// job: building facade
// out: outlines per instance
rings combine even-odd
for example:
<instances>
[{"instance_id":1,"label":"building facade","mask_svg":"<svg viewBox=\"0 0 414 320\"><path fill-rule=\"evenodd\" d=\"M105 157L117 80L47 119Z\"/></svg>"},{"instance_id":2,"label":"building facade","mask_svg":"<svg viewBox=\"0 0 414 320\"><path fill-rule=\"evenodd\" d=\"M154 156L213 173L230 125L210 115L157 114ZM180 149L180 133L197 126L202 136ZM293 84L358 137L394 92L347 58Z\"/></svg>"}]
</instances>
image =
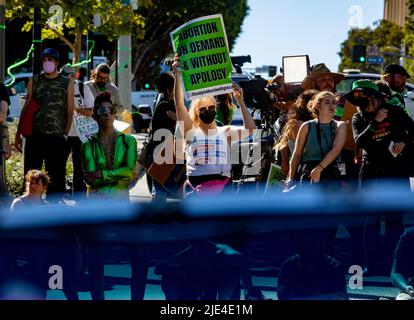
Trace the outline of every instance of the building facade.
<instances>
[{"instance_id":1,"label":"building facade","mask_svg":"<svg viewBox=\"0 0 414 320\"><path fill-rule=\"evenodd\" d=\"M400 26L404 26L405 22L405 19L408 13L408 7L407 0L384 0L384 20L390 21L395 23L399 25Z\"/></svg>"}]
</instances>

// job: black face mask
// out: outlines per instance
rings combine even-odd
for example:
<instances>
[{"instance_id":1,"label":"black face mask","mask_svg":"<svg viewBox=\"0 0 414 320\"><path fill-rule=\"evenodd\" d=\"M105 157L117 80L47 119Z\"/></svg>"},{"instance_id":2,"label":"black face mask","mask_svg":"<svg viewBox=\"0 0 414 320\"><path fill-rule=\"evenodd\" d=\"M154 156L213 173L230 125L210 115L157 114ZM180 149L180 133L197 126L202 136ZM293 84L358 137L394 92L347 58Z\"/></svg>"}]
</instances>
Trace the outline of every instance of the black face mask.
<instances>
[{"instance_id":1,"label":"black face mask","mask_svg":"<svg viewBox=\"0 0 414 320\"><path fill-rule=\"evenodd\" d=\"M376 115L376 112L367 112L364 110L362 110L362 114L364 118L368 121L370 121L374 119Z\"/></svg>"},{"instance_id":2,"label":"black face mask","mask_svg":"<svg viewBox=\"0 0 414 320\"><path fill-rule=\"evenodd\" d=\"M97 87L102 89L103 88L105 87L106 83L104 82L96 82Z\"/></svg>"},{"instance_id":3,"label":"black face mask","mask_svg":"<svg viewBox=\"0 0 414 320\"><path fill-rule=\"evenodd\" d=\"M210 124L214 121L216 113L215 109L209 110L211 109L204 109L200 111L199 116L200 120L204 123L206 124Z\"/></svg>"},{"instance_id":4,"label":"black face mask","mask_svg":"<svg viewBox=\"0 0 414 320\"><path fill-rule=\"evenodd\" d=\"M356 103L354 103L362 109L360 110L365 110L369 105L370 102L368 98L366 97L360 97L356 99Z\"/></svg>"}]
</instances>

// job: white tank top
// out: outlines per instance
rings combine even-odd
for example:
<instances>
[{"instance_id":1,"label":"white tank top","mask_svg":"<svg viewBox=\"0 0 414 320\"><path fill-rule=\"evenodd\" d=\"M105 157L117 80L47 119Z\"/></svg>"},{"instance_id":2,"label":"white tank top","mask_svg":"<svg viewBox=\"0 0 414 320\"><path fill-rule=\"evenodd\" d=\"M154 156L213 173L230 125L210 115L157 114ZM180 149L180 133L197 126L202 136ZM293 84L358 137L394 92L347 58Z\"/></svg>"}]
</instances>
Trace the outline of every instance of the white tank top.
<instances>
[{"instance_id":1,"label":"white tank top","mask_svg":"<svg viewBox=\"0 0 414 320\"><path fill-rule=\"evenodd\" d=\"M231 168L230 147L228 141L225 127L217 127L217 130L210 130L210 135L205 135L201 129L197 128L193 131L194 134L191 140L187 143L186 152L186 158L187 162L186 166L187 172L187 176L197 176L219 174L224 176L231 177Z\"/></svg>"}]
</instances>

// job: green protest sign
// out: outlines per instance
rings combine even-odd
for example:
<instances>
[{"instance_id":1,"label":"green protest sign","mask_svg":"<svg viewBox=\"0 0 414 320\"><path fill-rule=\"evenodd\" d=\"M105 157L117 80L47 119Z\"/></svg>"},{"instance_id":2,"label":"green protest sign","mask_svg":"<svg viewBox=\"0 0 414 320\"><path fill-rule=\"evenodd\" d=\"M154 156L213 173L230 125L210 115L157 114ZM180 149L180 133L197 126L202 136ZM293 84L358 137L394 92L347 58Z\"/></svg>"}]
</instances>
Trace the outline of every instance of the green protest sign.
<instances>
[{"instance_id":1,"label":"green protest sign","mask_svg":"<svg viewBox=\"0 0 414 320\"><path fill-rule=\"evenodd\" d=\"M281 167L273 163L272 162L269 172L265 188L265 192L270 192L272 191L281 192L283 188L283 181L285 177L284 176L282 172Z\"/></svg>"},{"instance_id":2,"label":"green protest sign","mask_svg":"<svg viewBox=\"0 0 414 320\"><path fill-rule=\"evenodd\" d=\"M221 13L199 18L190 21L176 29L170 33L173 49L180 57L182 76L185 89L190 99L198 99L205 95L215 95L232 92L232 87L230 75L232 70L232 64L230 59L227 38Z\"/></svg>"}]
</instances>

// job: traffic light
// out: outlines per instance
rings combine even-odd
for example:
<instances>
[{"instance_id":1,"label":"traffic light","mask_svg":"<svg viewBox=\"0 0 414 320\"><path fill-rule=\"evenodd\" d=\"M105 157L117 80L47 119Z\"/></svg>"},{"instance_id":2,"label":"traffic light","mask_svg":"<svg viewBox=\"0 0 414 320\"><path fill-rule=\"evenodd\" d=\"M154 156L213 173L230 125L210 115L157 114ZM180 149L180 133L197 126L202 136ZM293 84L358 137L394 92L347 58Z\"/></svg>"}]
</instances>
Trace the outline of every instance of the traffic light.
<instances>
[{"instance_id":1,"label":"traffic light","mask_svg":"<svg viewBox=\"0 0 414 320\"><path fill-rule=\"evenodd\" d=\"M149 83L145 83L144 85L145 89L149 89L150 88L150 84Z\"/></svg>"},{"instance_id":2,"label":"traffic light","mask_svg":"<svg viewBox=\"0 0 414 320\"><path fill-rule=\"evenodd\" d=\"M365 63L366 61L366 46L364 45L355 45L354 47L353 45L352 60L355 63Z\"/></svg>"}]
</instances>

